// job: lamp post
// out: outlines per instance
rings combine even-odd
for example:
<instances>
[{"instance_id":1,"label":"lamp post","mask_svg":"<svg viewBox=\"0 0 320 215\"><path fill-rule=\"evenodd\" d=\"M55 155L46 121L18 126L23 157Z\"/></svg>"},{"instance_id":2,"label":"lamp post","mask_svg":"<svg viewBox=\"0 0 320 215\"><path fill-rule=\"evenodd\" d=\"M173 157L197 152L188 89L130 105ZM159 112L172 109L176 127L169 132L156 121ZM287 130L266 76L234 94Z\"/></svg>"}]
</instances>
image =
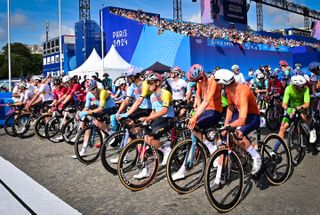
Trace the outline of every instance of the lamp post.
<instances>
[{"instance_id":1,"label":"lamp post","mask_svg":"<svg viewBox=\"0 0 320 215\"><path fill-rule=\"evenodd\" d=\"M101 30L101 50L102 66L102 72L101 77L103 77L104 71L104 40L103 25L103 9L104 5L102 5L102 8L100 12L100 16Z\"/></svg>"},{"instance_id":2,"label":"lamp post","mask_svg":"<svg viewBox=\"0 0 320 215\"><path fill-rule=\"evenodd\" d=\"M9 84L9 92L11 92L11 40L10 23L10 0L7 0L7 20L8 36L8 68Z\"/></svg>"},{"instance_id":3,"label":"lamp post","mask_svg":"<svg viewBox=\"0 0 320 215\"><path fill-rule=\"evenodd\" d=\"M61 21L61 0L58 0L59 21L59 54L60 70L60 76L62 73L62 36Z\"/></svg>"}]
</instances>

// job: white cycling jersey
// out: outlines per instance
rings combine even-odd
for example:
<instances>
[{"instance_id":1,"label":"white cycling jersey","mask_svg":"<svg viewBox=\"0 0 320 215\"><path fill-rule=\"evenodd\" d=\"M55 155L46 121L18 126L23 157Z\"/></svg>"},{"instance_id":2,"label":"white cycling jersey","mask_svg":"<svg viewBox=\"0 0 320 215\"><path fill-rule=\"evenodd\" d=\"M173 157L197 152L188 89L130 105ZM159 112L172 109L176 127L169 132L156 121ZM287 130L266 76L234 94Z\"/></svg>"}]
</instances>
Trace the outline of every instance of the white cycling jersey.
<instances>
[{"instance_id":1,"label":"white cycling jersey","mask_svg":"<svg viewBox=\"0 0 320 215\"><path fill-rule=\"evenodd\" d=\"M48 101L52 101L53 99L53 95L51 90L48 84L41 84L40 88L39 89L40 97L42 100L42 102Z\"/></svg>"},{"instance_id":2,"label":"white cycling jersey","mask_svg":"<svg viewBox=\"0 0 320 215\"><path fill-rule=\"evenodd\" d=\"M175 80L170 78L168 81L169 86L170 85L172 92L172 96L173 100L185 100L185 96L187 87L187 82L182 79L178 79L177 81L173 81Z\"/></svg>"}]
</instances>

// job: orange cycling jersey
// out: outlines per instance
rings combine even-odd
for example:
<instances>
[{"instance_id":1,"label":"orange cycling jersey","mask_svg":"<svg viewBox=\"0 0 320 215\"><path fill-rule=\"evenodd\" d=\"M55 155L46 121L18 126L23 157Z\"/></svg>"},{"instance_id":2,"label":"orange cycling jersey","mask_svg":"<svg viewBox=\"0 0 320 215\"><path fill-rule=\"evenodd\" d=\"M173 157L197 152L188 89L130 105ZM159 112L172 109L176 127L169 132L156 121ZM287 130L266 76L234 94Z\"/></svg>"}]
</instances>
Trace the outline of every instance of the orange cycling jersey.
<instances>
[{"instance_id":1,"label":"orange cycling jersey","mask_svg":"<svg viewBox=\"0 0 320 215\"><path fill-rule=\"evenodd\" d=\"M256 99L253 93L247 85L239 83L236 89L234 94L232 93L227 89L227 94L229 105L234 105L238 111L239 113L239 117L243 117L248 115L251 114L258 114L259 116L260 112L259 109L256 103ZM247 113L243 112L246 111L240 108L244 106L245 106L246 103L247 105Z\"/></svg>"},{"instance_id":2,"label":"orange cycling jersey","mask_svg":"<svg viewBox=\"0 0 320 215\"><path fill-rule=\"evenodd\" d=\"M207 84L199 83L198 81L197 86L197 97L198 95L201 99L202 102L204 99L208 99L210 100L209 104L206 109L207 110L215 110L219 112L222 112L221 90L221 87L218 85L213 77L212 77L208 79Z\"/></svg>"}]
</instances>

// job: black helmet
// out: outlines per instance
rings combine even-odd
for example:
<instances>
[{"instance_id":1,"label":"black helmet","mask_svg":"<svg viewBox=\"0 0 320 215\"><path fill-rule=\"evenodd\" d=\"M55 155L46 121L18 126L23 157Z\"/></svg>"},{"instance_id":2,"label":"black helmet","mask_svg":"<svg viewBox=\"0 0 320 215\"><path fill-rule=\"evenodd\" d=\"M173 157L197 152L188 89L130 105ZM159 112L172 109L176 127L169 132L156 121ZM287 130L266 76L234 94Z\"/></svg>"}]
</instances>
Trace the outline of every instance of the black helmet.
<instances>
[{"instance_id":1,"label":"black helmet","mask_svg":"<svg viewBox=\"0 0 320 215\"><path fill-rule=\"evenodd\" d=\"M53 80L53 84L60 84L61 83L61 79L58 77L54 77Z\"/></svg>"}]
</instances>

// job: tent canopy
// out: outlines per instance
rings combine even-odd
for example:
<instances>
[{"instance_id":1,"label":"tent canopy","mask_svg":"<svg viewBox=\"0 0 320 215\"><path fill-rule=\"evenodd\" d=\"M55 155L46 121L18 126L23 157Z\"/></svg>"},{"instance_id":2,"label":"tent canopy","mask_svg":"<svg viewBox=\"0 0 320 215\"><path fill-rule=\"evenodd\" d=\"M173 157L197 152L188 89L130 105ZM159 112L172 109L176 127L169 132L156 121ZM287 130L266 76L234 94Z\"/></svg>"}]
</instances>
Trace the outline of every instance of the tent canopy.
<instances>
[{"instance_id":1,"label":"tent canopy","mask_svg":"<svg viewBox=\"0 0 320 215\"><path fill-rule=\"evenodd\" d=\"M84 63L80 66L74 70L70 71L69 74L72 75L80 75L91 72L95 72L100 70L102 69L97 68L97 64L98 66L101 62L102 61L100 57L96 51L97 50L93 49L90 55Z\"/></svg>"},{"instance_id":2,"label":"tent canopy","mask_svg":"<svg viewBox=\"0 0 320 215\"><path fill-rule=\"evenodd\" d=\"M158 73L162 73L169 72L171 71L171 67L165 65L157 61L154 64L143 70L143 72L148 71L146 70L151 70Z\"/></svg>"}]
</instances>

